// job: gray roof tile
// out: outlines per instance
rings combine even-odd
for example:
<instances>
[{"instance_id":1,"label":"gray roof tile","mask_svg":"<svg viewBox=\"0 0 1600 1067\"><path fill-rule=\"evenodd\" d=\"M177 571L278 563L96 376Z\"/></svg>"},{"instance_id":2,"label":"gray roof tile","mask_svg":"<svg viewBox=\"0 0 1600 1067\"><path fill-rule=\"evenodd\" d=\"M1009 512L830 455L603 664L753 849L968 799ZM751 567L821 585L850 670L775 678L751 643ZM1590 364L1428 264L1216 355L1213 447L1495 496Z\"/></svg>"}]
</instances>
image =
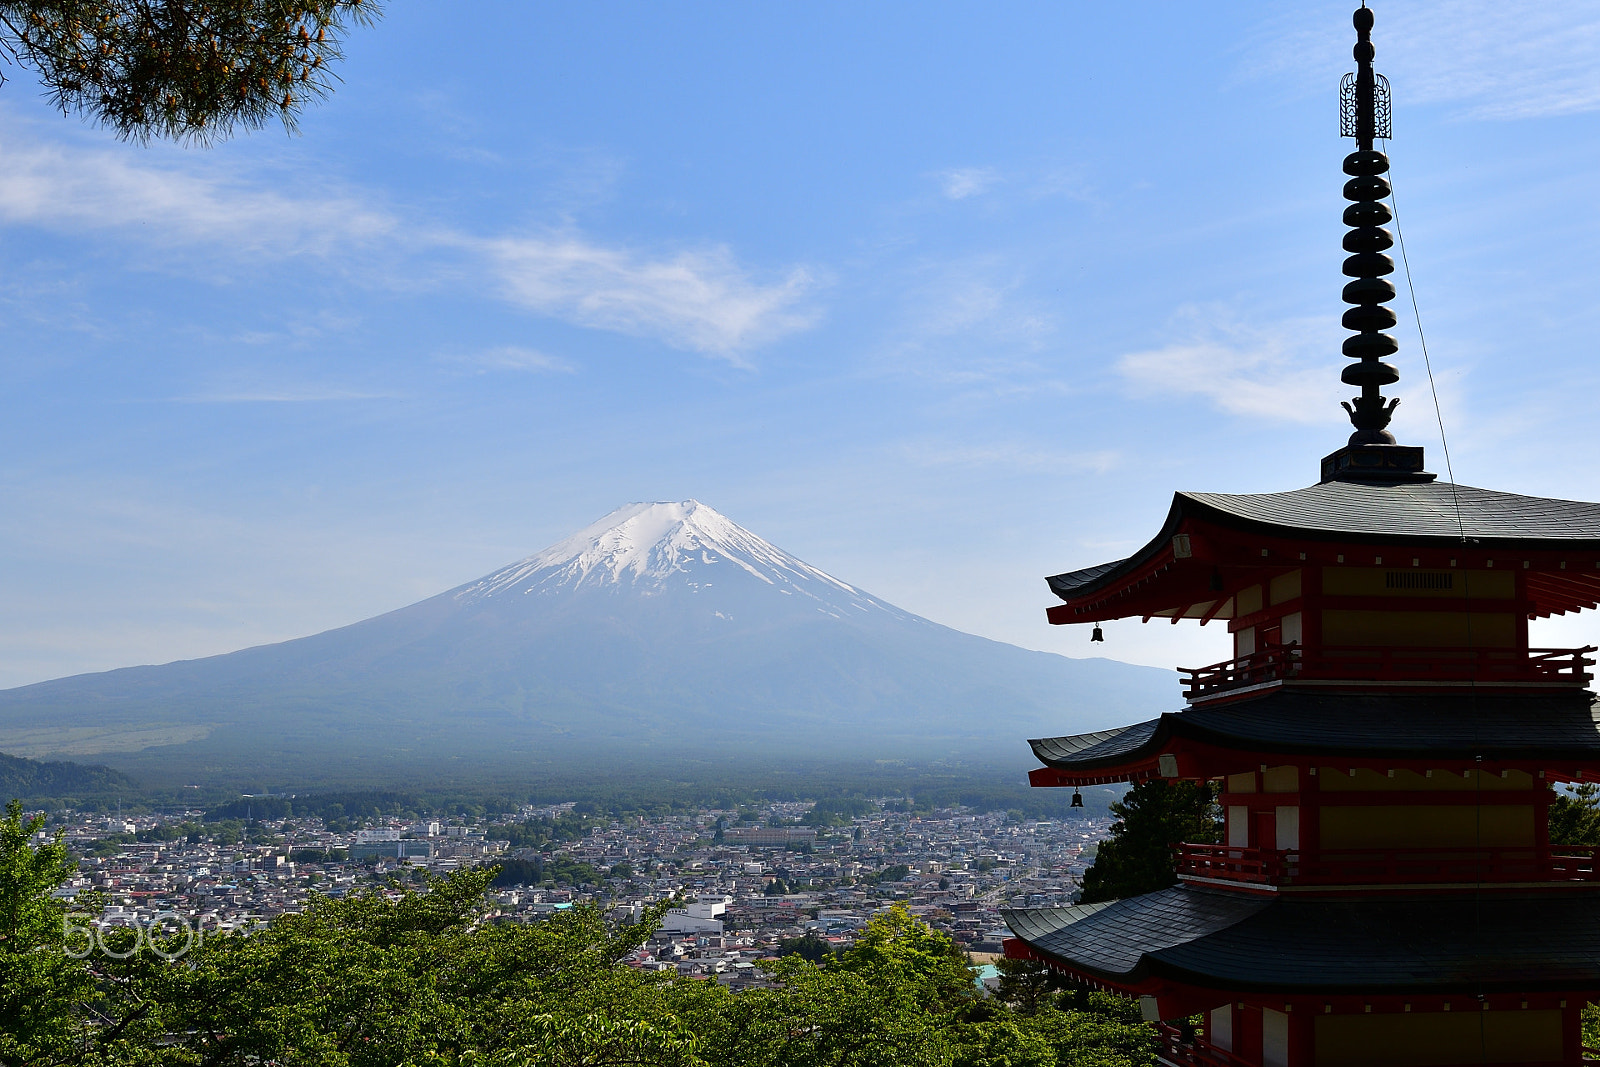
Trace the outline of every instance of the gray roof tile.
<instances>
[{"instance_id":1,"label":"gray roof tile","mask_svg":"<svg viewBox=\"0 0 1600 1067\"><path fill-rule=\"evenodd\" d=\"M1513 546L1527 548L1600 548L1600 503L1527 496L1446 483L1375 484L1331 482L1285 492L1260 494L1176 492L1164 526L1151 542L1130 557L1048 577L1048 585L1064 601L1109 585L1165 548L1185 517L1194 517L1228 527L1254 529L1275 536L1349 540L1377 543L1459 543L1464 536L1483 546Z\"/></svg>"},{"instance_id":2,"label":"gray roof tile","mask_svg":"<svg viewBox=\"0 0 1600 1067\"><path fill-rule=\"evenodd\" d=\"M1055 928L1047 917L1032 912L1011 925L1031 946L1079 970L1111 980L1139 981L1150 973L1217 989L1328 993L1489 992L1594 988L1600 981L1600 900L1591 892L1491 892L1470 895L1356 899L1269 898L1182 886L1123 901Z\"/></svg>"},{"instance_id":3,"label":"gray roof tile","mask_svg":"<svg viewBox=\"0 0 1600 1067\"><path fill-rule=\"evenodd\" d=\"M1244 751L1266 751L1376 758L1432 756L1441 759L1592 759L1600 757L1600 705L1592 692L1414 694L1333 692L1280 689L1261 696L1220 704L1201 705L1117 730L1030 740L1035 755L1048 766L1069 770L1099 770L1160 753L1172 737L1188 737Z\"/></svg>"},{"instance_id":4,"label":"gray roof tile","mask_svg":"<svg viewBox=\"0 0 1600 1067\"><path fill-rule=\"evenodd\" d=\"M1423 538L1459 541L1463 537L1494 541L1600 542L1600 503L1534 497L1437 482L1388 485L1330 482L1287 492L1263 494L1180 493L1179 497L1247 522L1332 534L1394 539Z\"/></svg>"}]
</instances>

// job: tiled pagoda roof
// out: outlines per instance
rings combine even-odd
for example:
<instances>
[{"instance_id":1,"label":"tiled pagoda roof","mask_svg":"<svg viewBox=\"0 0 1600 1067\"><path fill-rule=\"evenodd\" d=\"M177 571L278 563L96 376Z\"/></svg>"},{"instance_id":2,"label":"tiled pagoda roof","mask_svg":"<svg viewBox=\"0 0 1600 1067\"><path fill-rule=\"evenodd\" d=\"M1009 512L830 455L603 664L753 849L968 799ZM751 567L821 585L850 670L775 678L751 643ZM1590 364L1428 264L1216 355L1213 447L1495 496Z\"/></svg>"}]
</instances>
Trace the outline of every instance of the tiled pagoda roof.
<instances>
[{"instance_id":1,"label":"tiled pagoda roof","mask_svg":"<svg viewBox=\"0 0 1600 1067\"><path fill-rule=\"evenodd\" d=\"M1111 584L1166 549L1185 519L1277 538L1417 545L1453 545L1467 538L1475 548L1515 547L1529 550L1600 549L1600 504L1520 495L1445 483L1372 484L1334 481L1286 492L1261 494L1176 493L1164 527L1150 543L1128 558L1049 577L1050 587L1061 599L1070 601Z\"/></svg>"},{"instance_id":2,"label":"tiled pagoda roof","mask_svg":"<svg viewBox=\"0 0 1600 1067\"><path fill-rule=\"evenodd\" d=\"M1177 738L1244 752L1282 753L1362 759L1405 758L1584 761L1600 758L1600 705L1592 692L1415 694L1399 693L1354 694L1281 689L1249 700L1200 705L1119 729L1029 741L1036 756L1047 766L1068 771L1110 771L1153 759Z\"/></svg>"},{"instance_id":3,"label":"tiled pagoda roof","mask_svg":"<svg viewBox=\"0 0 1600 1067\"><path fill-rule=\"evenodd\" d=\"M1349 899L1257 896L1184 885L1100 906L1003 911L1009 927L1036 952L1092 977L1127 986L1155 977L1219 990L1288 993L1437 993L1560 990L1600 987L1600 904L1591 893L1535 894L1502 891L1452 897L1422 896Z\"/></svg>"}]
</instances>

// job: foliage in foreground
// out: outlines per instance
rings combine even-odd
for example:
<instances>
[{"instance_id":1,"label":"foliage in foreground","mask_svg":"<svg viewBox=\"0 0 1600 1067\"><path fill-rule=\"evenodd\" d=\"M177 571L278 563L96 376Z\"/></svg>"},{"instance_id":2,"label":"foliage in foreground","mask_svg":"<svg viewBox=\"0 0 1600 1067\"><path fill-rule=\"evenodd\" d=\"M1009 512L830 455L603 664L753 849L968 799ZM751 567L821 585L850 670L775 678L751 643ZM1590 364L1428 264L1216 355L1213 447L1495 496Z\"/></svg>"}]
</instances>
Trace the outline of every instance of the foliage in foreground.
<instances>
[{"instance_id":1,"label":"foliage in foreground","mask_svg":"<svg viewBox=\"0 0 1600 1067\"><path fill-rule=\"evenodd\" d=\"M325 96L333 88L332 64L342 56L341 42L351 26L369 23L379 14L376 0L0 0L0 56L35 72L59 110L83 114L115 130L121 137L144 141L154 136L204 142L228 135L236 126L254 130L276 117L290 130L306 102Z\"/></svg>"},{"instance_id":2,"label":"foliage in foreground","mask_svg":"<svg viewBox=\"0 0 1600 1067\"><path fill-rule=\"evenodd\" d=\"M1556 797L1549 810L1549 834L1551 845L1600 847L1600 785L1590 782L1583 782Z\"/></svg>"},{"instance_id":3,"label":"foliage in foreground","mask_svg":"<svg viewBox=\"0 0 1600 1067\"><path fill-rule=\"evenodd\" d=\"M64 849L29 841L36 828L13 803L0 837L0 1065L120 1064L227 1067L272 1063L324 1067L581 1067L1136 1067L1152 1063L1152 1036L1131 1006L1106 996L1058 992L1041 973L1008 974L1009 1001L979 995L967 960L954 943L898 908L874 919L854 946L818 965L795 953L768 964L769 987L734 993L715 982L642 972L623 962L653 930L656 917L632 926L614 925L596 908L581 907L532 925L485 921L484 893L493 870L460 871L417 892L395 888L319 901L302 914L281 917L256 934L212 936L172 963L145 949L118 961L96 951L80 961L63 952L63 905L49 894L71 872Z\"/></svg>"},{"instance_id":4,"label":"foliage in foreground","mask_svg":"<svg viewBox=\"0 0 1600 1067\"><path fill-rule=\"evenodd\" d=\"M1119 819L1112 827L1110 837L1099 844L1094 865L1085 873L1081 903L1092 903L1125 898L1169 887L1177 882L1172 846L1178 842L1213 843L1221 839L1221 823L1217 802L1217 785L1207 782L1169 781L1157 778L1138 783L1120 800L1110 804L1111 813Z\"/></svg>"}]
</instances>

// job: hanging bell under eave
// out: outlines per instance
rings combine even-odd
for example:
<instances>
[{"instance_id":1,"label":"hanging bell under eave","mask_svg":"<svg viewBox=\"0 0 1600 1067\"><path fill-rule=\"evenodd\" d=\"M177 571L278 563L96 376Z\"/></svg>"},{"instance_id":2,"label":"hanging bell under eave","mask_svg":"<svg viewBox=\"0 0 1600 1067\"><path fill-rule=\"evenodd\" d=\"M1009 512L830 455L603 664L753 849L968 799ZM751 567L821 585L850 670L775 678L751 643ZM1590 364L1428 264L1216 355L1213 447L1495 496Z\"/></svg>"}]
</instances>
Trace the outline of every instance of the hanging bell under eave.
<instances>
[{"instance_id":1,"label":"hanging bell under eave","mask_svg":"<svg viewBox=\"0 0 1600 1067\"><path fill-rule=\"evenodd\" d=\"M1104 637L1102 629L1098 624L1093 628L1090 640L1092 642L1104 642Z\"/></svg>"},{"instance_id":2,"label":"hanging bell under eave","mask_svg":"<svg viewBox=\"0 0 1600 1067\"><path fill-rule=\"evenodd\" d=\"M1081 792L1075 789L1069 806L1073 808L1080 808L1084 807Z\"/></svg>"}]
</instances>

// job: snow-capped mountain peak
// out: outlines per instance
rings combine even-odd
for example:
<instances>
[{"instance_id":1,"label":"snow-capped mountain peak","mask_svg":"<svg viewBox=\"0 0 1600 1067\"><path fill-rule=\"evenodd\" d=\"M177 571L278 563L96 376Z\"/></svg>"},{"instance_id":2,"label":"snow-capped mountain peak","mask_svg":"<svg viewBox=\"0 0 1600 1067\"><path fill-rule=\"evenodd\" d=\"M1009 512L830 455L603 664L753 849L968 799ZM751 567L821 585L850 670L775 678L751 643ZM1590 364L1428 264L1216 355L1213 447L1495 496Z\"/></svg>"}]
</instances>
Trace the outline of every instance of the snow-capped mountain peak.
<instances>
[{"instance_id":1,"label":"snow-capped mountain peak","mask_svg":"<svg viewBox=\"0 0 1600 1067\"><path fill-rule=\"evenodd\" d=\"M781 592L814 598L838 609L883 609L900 616L902 612L780 549L705 504L694 500L628 504L541 552L503 568L456 591L457 599L466 601L517 594L552 594L565 590L602 586L629 587L646 595L676 581L695 587L713 584L715 571L730 566Z\"/></svg>"}]
</instances>

